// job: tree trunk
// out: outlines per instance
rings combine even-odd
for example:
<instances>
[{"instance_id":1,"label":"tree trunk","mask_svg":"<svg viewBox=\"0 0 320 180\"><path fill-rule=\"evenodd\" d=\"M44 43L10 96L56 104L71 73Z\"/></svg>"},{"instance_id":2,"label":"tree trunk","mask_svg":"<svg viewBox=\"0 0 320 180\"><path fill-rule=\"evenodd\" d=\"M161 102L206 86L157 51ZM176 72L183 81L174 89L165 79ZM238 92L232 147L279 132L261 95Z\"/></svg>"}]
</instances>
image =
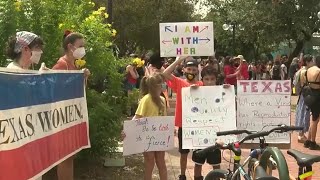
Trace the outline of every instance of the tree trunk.
<instances>
[{"instance_id":1,"label":"tree trunk","mask_svg":"<svg viewBox=\"0 0 320 180\"><path fill-rule=\"evenodd\" d=\"M300 53L304 47L305 43L305 40L300 40L296 42L296 46L292 53L290 55L288 59L287 65L290 65L294 57L297 57Z\"/></svg>"}]
</instances>

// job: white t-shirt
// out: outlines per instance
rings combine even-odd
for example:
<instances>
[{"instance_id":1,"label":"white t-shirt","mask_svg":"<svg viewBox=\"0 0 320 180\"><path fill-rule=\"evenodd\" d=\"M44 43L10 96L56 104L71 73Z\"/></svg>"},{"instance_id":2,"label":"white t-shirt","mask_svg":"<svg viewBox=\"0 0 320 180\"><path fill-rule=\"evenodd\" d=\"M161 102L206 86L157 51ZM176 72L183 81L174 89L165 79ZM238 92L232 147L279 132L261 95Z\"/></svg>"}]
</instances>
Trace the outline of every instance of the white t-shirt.
<instances>
[{"instance_id":1,"label":"white t-shirt","mask_svg":"<svg viewBox=\"0 0 320 180\"><path fill-rule=\"evenodd\" d=\"M282 80L287 80L285 79L287 72L287 68L284 63L283 65L282 63L281 68L281 73L280 71L281 79Z\"/></svg>"},{"instance_id":2,"label":"white t-shirt","mask_svg":"<svg viewBox=\"0 0 320 180\"><path fill-rule=\"evenodd\" d=\"M16 62L12 62L8 64L7 68L12 69L24 69L22 68L15 63Z\"/></svg>"}]
</instances>

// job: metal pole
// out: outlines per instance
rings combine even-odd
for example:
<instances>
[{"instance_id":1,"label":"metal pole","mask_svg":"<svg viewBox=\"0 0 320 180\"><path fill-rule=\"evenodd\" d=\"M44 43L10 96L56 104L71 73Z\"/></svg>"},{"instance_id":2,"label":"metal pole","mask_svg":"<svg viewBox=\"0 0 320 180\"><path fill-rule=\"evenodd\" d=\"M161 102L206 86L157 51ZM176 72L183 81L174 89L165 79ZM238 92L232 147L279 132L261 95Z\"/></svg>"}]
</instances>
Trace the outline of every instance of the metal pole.
<instances>
[{"instance_id":1,"label":"metal pole","mask_svg":"<svg viewBox=\"0 0 320 180\"><path fill-rule=\"evenodd\" d=\"M232 39L233 43L233 54L232 54L234 57L235 53L235 32L236 28L234 27L237 25L233 24L232 23L232 27L233 31L232 29L233 33L233 41Z\"/></svg>"},{"instance_id":2,"label":"metal pole","mask_svg":"<svg viewBox=\"0 0 320 180\"><path fill-rule=\"evenodd\" d=\"M112 24L112 16L113 12L112 14L113 6L113 1L112 0L108 0L107 11L109 12L107 12L109 16L108 19L108 23Z\"/></svg>"}]
</instances>

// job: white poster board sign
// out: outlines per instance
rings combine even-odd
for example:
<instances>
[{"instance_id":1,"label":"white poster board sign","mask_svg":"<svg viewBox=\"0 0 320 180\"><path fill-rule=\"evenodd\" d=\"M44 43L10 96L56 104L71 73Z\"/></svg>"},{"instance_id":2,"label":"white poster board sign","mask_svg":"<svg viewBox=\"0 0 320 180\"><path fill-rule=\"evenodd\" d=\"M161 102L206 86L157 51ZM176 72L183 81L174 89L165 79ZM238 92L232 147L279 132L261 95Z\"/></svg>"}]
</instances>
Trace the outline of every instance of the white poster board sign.
<instances>
[{"instance_id":1,"label":"white poster board sign","mask_svg":"<svg viewBox=\"0 0 320 180\"><path fill-rule=\"evenodd\" d=\"M236 129L236 125L235 96L234 87L224 88L221 86L204 86L196 88L190 87L182 89L182 140L183 149L202 149L209 146L214 145L217 138L216 132ZM219 139L223 139L226 143L235 141L237 137L231 136L220 136Z\"/></svg>"},{"instance_id":2,"label":"white poster board sign","mask_svg":"<svg viewBox=\"0 0 320 180\"><path fill-rule=\"evenodd\" d=\"M134 154L145 152L154 151L164 151L169 150L174 148L174 116L160 116L158 117L150 117L133 120L125 121L124 124L124 131L126 135L123 145L124 149L123 154L124 156Z\"/></svg>"},{"instance_id":3,"label":"white poster board sign","mask_svg":"<svg viewBox=\"0 0 320 180\"><path fill-rule=\"evenodd\" d=\"M291 107L291 82L288 80L284 81L258 80L242 80L238 81L237 92L237 125L238 129L244 129L252 131L268 130L275 127L271 125L277 125L281 124L290 125ZM269 143L290 143L290 137L288 133L272 133L265 139ZM252 142L258 143L258 139ZM244 135L238 137L242 138Z\"/></svg>"},{"instance_id":4,"label":"white poster board sign","mask_svg":"<svg viewBox=\"0 0 320 180\"><path fill-rule=\"evenodd\" d=\"M160 46L161 56L164 57L191 56L214 56L214 47L213 22L179 22L177 23L160 23Z\"/></svg>"}]
</instances>

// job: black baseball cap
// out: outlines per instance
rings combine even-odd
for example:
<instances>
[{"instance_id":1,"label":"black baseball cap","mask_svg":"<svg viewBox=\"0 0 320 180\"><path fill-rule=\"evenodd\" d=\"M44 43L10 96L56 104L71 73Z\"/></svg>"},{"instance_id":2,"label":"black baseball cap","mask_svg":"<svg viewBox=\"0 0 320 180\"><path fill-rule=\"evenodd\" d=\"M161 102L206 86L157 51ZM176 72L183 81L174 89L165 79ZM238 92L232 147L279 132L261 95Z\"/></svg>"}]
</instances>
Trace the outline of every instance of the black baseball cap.
<instances>
[{"instance_id":1,"label":"black baseball cap","mask_svg":"<svg viewBox=\"0 0 320 180\"><path fill-rule=\"evenodd\" d=\"M198 67L199 64L197 60L193 59L189 59L191 60L186 60L184 64L184 67L190 67L195 66L193 67Z\"/></svg>"}]
</instances>

